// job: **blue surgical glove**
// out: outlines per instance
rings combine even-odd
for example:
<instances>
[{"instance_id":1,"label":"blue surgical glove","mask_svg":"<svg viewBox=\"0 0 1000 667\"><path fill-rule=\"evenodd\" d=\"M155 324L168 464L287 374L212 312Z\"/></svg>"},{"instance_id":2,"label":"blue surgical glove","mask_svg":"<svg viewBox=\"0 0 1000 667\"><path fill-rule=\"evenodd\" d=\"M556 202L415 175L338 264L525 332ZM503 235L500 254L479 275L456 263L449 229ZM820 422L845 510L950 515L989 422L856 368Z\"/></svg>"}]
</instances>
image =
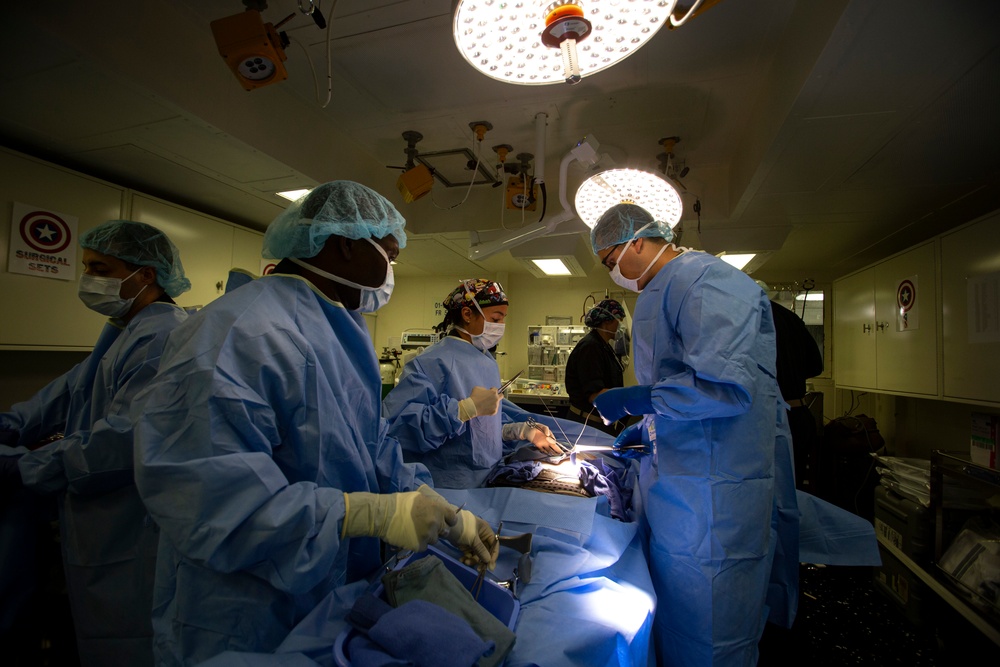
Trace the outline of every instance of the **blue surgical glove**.
<instances>
[{"instance_id":1,"label":"blue surgical glove","mask_svg":"<svg viewBox=\"0 0 1000 667\"><path fill-rule=\"evenodd\" d=\"M610 389L599 394L594 400L594 404L606 424L610 424L629 415L635 415L639 416L654 413L651 397L651 387L647 385L638 385L627 387Z\"/></svg>"},{"instance_id":2,"label":"blue surgical glove","mask_svg":"<svg viewBox=\"0 0 1000 667\"><path fill-rule=\"evenodd\" d=\"M613 444L613 450L611 453L614 457L631 459L638 458L649 453L649 449L643 442L643 434L644 422L638 422L627 427L618 435Z\"/></svg>"}]
</instances>

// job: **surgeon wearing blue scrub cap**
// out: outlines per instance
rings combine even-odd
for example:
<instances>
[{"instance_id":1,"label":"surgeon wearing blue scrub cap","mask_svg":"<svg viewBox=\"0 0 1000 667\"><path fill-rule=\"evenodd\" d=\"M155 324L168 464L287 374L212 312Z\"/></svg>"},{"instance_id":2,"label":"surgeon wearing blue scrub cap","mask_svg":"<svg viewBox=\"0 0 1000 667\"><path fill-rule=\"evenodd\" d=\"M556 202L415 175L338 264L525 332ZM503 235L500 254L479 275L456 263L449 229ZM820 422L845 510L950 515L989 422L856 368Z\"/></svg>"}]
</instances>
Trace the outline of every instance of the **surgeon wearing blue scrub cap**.
<instances>
[{"instance_id":1,"label":"surgeon wearing blue scrub cap","mask_svg":"<svg viewBox=\"0 0 1000 667\"><path fill-rule=\"evenodd\" d=\"M0 507L5 511L0 532L0 619L17 617L25 628L40 622L24 609L17 610L17 588L34 583L33 536L26 531L35 531L38 498L51 493L57 498L65 579L81 666L110 664L153 665L150 611L153 593L153 569L159 532L149 521L133 480L134 429L130 411L137 395L156 374L168 334L189 317L172 299L190 288L177 248L162 230L141 222L112 219L86 231L80 239L83 269L77 290L84 305L108 319L89 356L27 400L0 414L0 444L1 487L19 486L9 497L0 488Z\"/></svg>"},{"instance_id":2,"label":"surgeon wearing blue scrub cap","mask_svg":"<svg viewBox=\"0 0 1000 667\"><path fill-rule=\"evenodd\" d=\"M381 562L379 540L403 549L422 550L442 537L462 549L467 560L494 565L498 546L487 522L450 505L427 485L431 478L424 465L406 463L380 412L381 386L377 360L362 313L375 311L389 299L393 282L391 263L405 244L404 220L388 200L361 184L336 180L315 188L272 222L264 238L264 254L282 259L273 273L238 287L201 310L170 342L158 378L144 395L138 434L137 484L162 535L153 608L154 648L157 665L195 664L226 650L270 652L330 590L373 574Z\"/></svg>"},{"instance_id":3,"label":"surgeon wearing blue scrub cap","mask_svg":"<svg viewBox=\"0 0 1000 667\"><path fill-rule=\"evenodd\" d=\"M618 285L638 293L632 328L637 386L611 389L598 395L593 402L607 424L631 415L643 418L619 435L616 446L641 441L652 445L652 454L641 461L640 486L644 511L650 526L649 545L650 569L658 597L654 633L659 665L756 665L758 643L767 619L789 626L794 618L798 581L798 518L787 421L776 382L774 328L768 298L749 277L714 256L674 245L672 230L639 206L623 204L610 208L591 230L592 249Z\"/></svg>"}]
</instances>

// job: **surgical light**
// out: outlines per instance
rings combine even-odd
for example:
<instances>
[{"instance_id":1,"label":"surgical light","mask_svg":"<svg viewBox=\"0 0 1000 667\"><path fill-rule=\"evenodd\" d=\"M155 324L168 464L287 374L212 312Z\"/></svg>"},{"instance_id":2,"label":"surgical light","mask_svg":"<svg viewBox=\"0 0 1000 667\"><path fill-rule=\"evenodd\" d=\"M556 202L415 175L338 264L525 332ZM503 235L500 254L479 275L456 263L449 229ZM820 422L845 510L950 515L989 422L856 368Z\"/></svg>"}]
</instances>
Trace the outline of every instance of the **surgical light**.
<instances>
[{"instance_id":1,"label":"surgical light","mask_svg":"<svg viewBox=\"0 0 1000 667\"><path fill-rule=\"evenodd\" d=\"M575 83L582 77L607 69L632 54L668 23L678 0L458 0L453 19L453 34L458 49L472 66L487 76L505 82L527 85L540 85L566 82Z\"/></svg>"},{"instance_id":2,"label":"surgical light","mask_svg":"<svg viewBox=\"0 0 1000 667\"><path fill-rule=\"evenodd\" d=\"M607 170L590 177L578 188L574 203L577 214L589 228L593 228L601 216L611 207L623 203L635 204L645 209L658 221L666 222L672 228L679 222L683 211L683 206L679 193L671 184L657 175L640 170L623 168Z\"/></svg>"}]
</instances>

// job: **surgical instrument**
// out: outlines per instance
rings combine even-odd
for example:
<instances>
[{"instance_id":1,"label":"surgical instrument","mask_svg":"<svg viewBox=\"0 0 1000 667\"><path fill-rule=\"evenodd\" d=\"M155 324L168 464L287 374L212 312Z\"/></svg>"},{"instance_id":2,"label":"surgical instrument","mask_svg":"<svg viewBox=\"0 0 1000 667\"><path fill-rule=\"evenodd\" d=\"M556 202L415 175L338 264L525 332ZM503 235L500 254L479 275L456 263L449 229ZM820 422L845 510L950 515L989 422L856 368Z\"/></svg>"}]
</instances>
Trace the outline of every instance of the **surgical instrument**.
<instances>
[{"instance_id":1,"label":"surgical instrument","mask_svg":"<svg viewBox=\"0 0 1000 667\"><path fill-rule=\"evenodd\" d=\"M483 582L489 563L481 563L478 567L478 575L469 591L474 595L474 599L478 601L479 595L482 589ZM494 535L498 549L499 549L500 539L500 534L502 530L503 522L501 519Z\"/></svg>"},{"instance_id":2,"label":"surgical instrument","mask_svg":"<svg viewBox=\"0 0 1000 667\"><path fill-rule=\"evenodd\" d=\"M503 393L510 387L512 383L520 377L524 373L524 368L507 381L503 383L497 393Z\"/></svg>"}]
</instances>

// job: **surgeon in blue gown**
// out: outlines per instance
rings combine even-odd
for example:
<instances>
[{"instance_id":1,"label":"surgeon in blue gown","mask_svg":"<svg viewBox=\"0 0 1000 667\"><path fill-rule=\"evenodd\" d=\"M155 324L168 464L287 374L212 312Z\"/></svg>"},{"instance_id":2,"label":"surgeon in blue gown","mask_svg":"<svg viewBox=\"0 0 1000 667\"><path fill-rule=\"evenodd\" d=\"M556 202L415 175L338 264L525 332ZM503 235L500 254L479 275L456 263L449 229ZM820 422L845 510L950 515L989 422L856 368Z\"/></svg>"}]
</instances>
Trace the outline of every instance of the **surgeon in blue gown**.
<instances>
[{"instance_id":1,"label":"surgeon in blue gown","mask_svg":"<svg viewBox=\"0 0 1000 667\"><path fill-rule=\"evenodd\" d=\"M798 518L787 421L775 377L775 334L767 295L746 275L711 255L674 246L671 229L638 206L623 203L608 210L592 230L592 248L618 285L639 293L632 326L637 386L609 390L596 397L595 405L607 423L633 414L644 418L619 435L619 444L640 440L653 446L653 454L641 460L640 483L644 512L649 525L649 563L658 599L654 635L660 665L756 665L758 641L770 611L790 624L797 596Z\"/></svg>"},{"instance_id":2,"label":"surgeon in blue gown","mask_svg":"<svg viewBox=\"0 0 1000 667\"><path fill-rule=\"evenodd\" d=\"M392 546L417 550L444 537L472 559L492 565L497 551L492 528L466 510L459 511L423 483L431 479L423 466L406 464L381 415L379 365L361 313L374 311L388 300L393 286L391 263L405 243L404 220L388 200L361 184L336 180L315 188L271 222L264 239L264 256L283 258L272 274L244 283L195 314L170 338L157 379L138 399L143 413L136 426L138 449L136 480L144 502L161 529L153 607L154 649L157 665L195 664L226 650L270 652L327 592L370 574L381 562L379 538Z\"/></svg>"},{"instance_id":3,"label":"surgeon in blue gown","mask_svg":"<svg viewBox=\"0 0 1000 667\"><path fill-rule=\"evenodd\" d=\"M129 412L135 396L155 376L167 335L188 317L186 312L171 299L190 289L177 248L161 230L141 222L110 220L84 233L80 240L84 270L79 283L79 295L84 304L109 319L88 357L26 401L0 416L1 456L8 460L20 456L17 468L7 468L34 494L57 494L63 561L80 662L83 666L112 664L153 665L150 614L158 531L147 515L133 481L133 427ZM1 551L29 549L32 541L26 535L20 544L0 545ZM31 446L56 434L64 436L30 451ZM30 579L30 569L3 573ZM14 561L5 556L5 565Z\"/></svg>"},{"instance_id":4,"label":"surgeon in blue gown","mask_svg":"<svg viewBox=\"0 0 1000 667\"><path fill-rule=\"evenodd\" d=\"M436 487L460 489L479 487L500 459L519 445L530 443L542 451L555 455L562 454L547 425L505 419L500 407L503 396L497 389L500 384L499 370L494 357L489 352L502 338L509 302L501 284L485 279L462 280L441 302L447 314L437 329L448 332L446 336L406 364L398 383L384 399L385 415L390 424L390 434L399 440L406 460L423 463L431 471Z\"/></svg>"}]
</instances>

